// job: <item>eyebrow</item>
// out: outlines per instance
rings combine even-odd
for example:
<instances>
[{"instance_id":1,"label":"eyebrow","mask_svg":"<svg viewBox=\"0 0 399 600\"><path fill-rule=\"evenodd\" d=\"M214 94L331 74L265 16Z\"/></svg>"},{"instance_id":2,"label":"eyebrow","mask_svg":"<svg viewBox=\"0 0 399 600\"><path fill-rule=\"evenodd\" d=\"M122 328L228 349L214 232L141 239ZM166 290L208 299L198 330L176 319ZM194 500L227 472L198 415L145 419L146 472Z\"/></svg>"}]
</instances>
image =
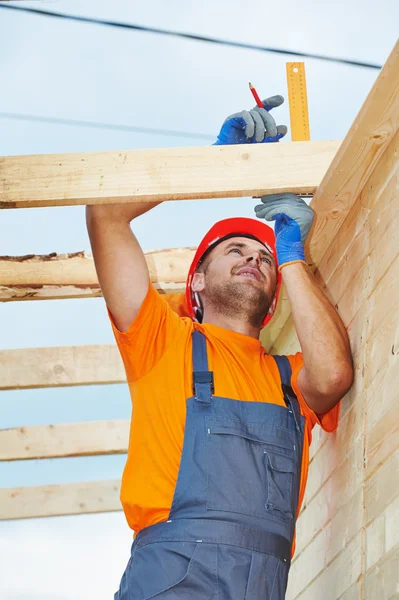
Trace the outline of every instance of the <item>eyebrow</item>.
<instances>
[{"instance_id":1,"label":"eyebrow","mask_svg":"<svg viewBox=\"0 0 399 600\"><path fill-rule=\"evenodd\" d=\"M244 248L248 248L248 244L241 242L232 242L225 247L226 250L230 249L234 247ZM264 256L270 257L273 261L275 264L275 260L273 255L265 249L261 248L263 249L259 249L259 252Z\"/></svg>"}]
</instances>

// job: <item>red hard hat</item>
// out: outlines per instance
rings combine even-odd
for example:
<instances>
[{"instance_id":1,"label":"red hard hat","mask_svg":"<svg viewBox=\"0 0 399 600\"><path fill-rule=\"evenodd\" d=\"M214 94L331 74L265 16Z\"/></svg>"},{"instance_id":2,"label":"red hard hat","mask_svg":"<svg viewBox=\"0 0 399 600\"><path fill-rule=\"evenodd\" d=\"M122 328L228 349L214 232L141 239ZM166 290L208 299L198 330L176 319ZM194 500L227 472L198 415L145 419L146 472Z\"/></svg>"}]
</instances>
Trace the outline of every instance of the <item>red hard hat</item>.
<instances>
[{"instance_id":1,"label":"red hard hat","mask_svg":"<svg viewBox=\"0 0 399 600\"><path fill-rule=\"evenodd\" d=\"M193 320L197 320L197 313L200 308L194 293L192 292L191 287L192 278L205 252L222 241L227 237L238 236L249 236L253 237L266 246L268 250L272 253L277 265L277 257L275 245L275 237L273 229L265 223L261 221L249 218L237 217L222 220L216 223L208 232L200 243L198 247L190 267L186 284L186 301L189 314ZM275 298L278 299L281 286L281 272L277 273L277 284ZM263 328L268 323L273 314L266 315L262 323Z\"/></svg>"}]
</instances>

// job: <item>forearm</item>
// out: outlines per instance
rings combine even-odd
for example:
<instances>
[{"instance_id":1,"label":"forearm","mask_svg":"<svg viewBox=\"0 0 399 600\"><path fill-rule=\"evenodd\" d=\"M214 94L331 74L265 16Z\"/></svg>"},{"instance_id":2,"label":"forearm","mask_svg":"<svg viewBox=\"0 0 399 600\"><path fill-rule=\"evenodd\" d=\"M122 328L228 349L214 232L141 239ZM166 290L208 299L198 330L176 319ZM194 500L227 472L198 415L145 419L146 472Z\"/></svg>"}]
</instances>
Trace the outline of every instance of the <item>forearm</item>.
<instances>
[{"instance_id":1,"label":"forearm","mask_svg":"<svg viewBox=\"0 0 399 600\"><path fill-rule=\"evenodd\" d=\"M148 211L159 203L145 203L106 205L86 206L86 220L97 273L103 295L118 327L121 331L127 331L136 316L147 293L149 284L149 273L145 257L138 241L132 231L130 223L133 219Z\"/></svg>"},{"instance_id":2,"label":"forearm","mask_svg":"<svg viewBox=\"0 0 399 600\"><path fill-rule=\"evenodd\" d=\"M130 223L135 218L142 215L161 203L162 202L150 202L142 203L113 204L105 205L101 204L86 206L86 216L87 222L94 219L100 219L103 223L112 222L119 222Z\"/></svg>"},{"instance_id":3,"label":"forearm","mask_svg":"<svg viewBox=\"0 0 399 600\"><path fill-rule=\"evenodd\" d=\"M341 384L343 377L346 381L351 380L352 366L352 360L348 336L345 328L337 312L316 282L314 277L309 268L303 263L297 263L281 268L282 276L291 307L294 324L302 350L308 383L313 389L328 393L328 391Z\"/></svg>"}]
</instances>

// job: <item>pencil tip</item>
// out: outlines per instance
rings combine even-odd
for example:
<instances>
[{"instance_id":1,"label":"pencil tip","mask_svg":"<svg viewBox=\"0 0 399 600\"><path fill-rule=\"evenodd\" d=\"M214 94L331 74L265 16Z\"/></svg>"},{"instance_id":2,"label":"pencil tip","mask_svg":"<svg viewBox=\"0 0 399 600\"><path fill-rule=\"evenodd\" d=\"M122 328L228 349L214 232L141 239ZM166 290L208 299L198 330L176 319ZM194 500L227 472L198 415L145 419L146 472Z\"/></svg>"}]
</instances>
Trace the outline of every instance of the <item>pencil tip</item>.
<instances>
[{"instance_id":1,"label":"pencil tip","mask_svg":"<svg viewBox=\"0 0 399 600\"><path fill-rule=\"evenodd\" d=\"M249 88L252 89L253 87L251 82L249 82Z\"/></svg>"}]
</instances>

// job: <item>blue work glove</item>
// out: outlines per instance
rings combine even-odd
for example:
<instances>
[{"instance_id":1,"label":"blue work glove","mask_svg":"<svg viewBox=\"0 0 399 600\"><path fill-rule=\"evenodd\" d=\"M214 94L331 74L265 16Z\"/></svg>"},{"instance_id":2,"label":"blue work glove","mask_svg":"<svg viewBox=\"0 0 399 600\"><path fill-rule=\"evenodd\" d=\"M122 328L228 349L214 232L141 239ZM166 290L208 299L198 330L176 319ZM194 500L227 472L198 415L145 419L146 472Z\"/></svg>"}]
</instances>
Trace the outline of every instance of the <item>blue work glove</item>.
<instances>
[{"instance_id":1,"label":"blue work glove","mask_svg":"<svg viewBox=\"0 0 399 600\"><path fill-rule=\"evenodd\" d=\"M314 212L312 208L306 204L303 199L291 193L281 193L277 194L266 195L261 198L262 204L255 206L255 213L258 218L263 218L268 221L275 221L276 248L279 270L288 264L295 262L302 262L306 263L304 252L304 243L310 231L314 218Z\"/></svg>"},{"instance_id":2,"label":"blue work glove","mask_svg":"<svg viewBox=\"0 0 399 600\"><path fill-rule=\"evenodd\" d=\"M255 107L249 111L245 110L231 115L225 120L216 141L213 145L223 145L253 143L262 143L277 142L287 134L287 127L283 125L276 126L275 120L269 113L270 110L281 105L284 101L283 96L277 95L262 101L265 108Z\"/></svg>"}]
</instances>

